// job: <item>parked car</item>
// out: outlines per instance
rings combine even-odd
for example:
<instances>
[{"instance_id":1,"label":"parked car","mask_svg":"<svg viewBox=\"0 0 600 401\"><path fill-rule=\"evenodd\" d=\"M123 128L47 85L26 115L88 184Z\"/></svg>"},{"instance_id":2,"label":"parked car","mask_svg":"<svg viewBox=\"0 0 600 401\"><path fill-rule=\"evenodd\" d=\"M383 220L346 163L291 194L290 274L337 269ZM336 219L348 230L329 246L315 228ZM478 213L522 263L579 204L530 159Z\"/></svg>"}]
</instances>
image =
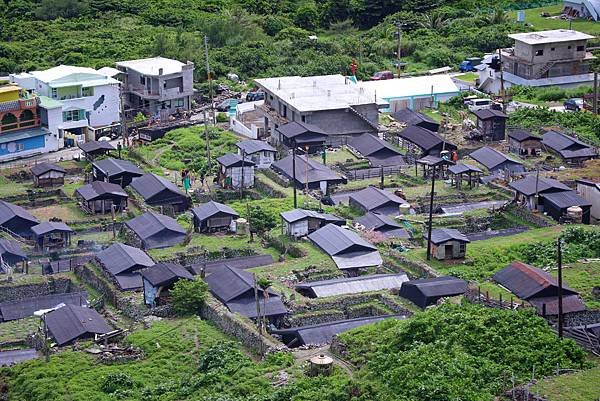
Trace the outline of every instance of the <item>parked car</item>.
<instances>
[{"instance_id":1,"label":"parked car","mask_svg":"<svg viewBox=\"0 0 600 401\"><path fill-rule=\"evenodd\" d=\"M581 98L572 98L567 100L563 103L565 110L578 111L582 110L584 107L584 100Z\"/></svg>"},{"instance_id":2,"label":"parked car","mask_svg":"<svg viewBox=\"0 0 600 401\"><path fill-rule=\"evenodd\" d=\"M394 79L394 75L393 72L389 71L380 71L376 73L371 78L371 80L377 81L380 80L385 80Z\"/></svg>"},{"instance_id":3,"label":"parked car","mask_svg":"<svg viewBox=\"0 0 600 401\"><path fill-rule=\"evenodd\" d=\"M231 107L232 107L238 103L239 103L239 99L226 99L220 103L215 106L215 107L218 111L225 112L229 111Z\"/></svg>"},{"instance_id":4,"label":"parked car","mask_svg":"<svg viewBox=\"0 0 600 401\"><path fill-rule=\"evenodd\" d=\"M475 98L477 99L472 99L467 101L465 104L466 104L468 109L473 112L479 110L487 109L491 109L494 102L490 99L484 98Z\"/></svg>"},{"instance_id":5,"label":"parked car","mask_svg":"<svg viewBox=\"0 0 600 401\"><path fill-rule=\"evenodd\" d=\"M265 92L259 91L254 91L252 92L248 92L246 96L246 101L257 101L264 100L265 98Z\"/></svg>"}]
</instances>

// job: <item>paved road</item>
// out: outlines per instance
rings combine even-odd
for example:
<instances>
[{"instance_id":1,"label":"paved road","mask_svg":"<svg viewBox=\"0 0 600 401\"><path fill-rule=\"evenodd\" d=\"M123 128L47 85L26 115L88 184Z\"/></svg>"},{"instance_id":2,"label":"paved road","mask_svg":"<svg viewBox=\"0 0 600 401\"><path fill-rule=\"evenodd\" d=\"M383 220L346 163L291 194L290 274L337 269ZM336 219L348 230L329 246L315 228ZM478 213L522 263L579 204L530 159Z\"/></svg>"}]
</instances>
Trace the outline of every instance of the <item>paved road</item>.
<instances>
[{"instance_id":1,"label":"paved road","mask_svg":"<svg viewBox=\"0 0 600 401\"><path fill-rule=\"evenodd\" d=\"M35 349L20 349L18 350L4 351L0 351L0 366L8 366L25 361L38 358L39 356Z\"/></svg>"}]
</instances>

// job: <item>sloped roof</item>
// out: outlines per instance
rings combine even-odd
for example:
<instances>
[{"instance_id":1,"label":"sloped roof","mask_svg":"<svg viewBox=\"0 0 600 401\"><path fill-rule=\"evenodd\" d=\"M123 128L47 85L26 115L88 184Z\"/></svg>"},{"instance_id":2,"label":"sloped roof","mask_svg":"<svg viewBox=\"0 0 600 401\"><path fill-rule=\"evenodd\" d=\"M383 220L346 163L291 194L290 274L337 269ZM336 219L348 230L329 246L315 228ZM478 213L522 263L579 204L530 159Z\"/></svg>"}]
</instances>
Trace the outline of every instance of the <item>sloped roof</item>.
<instances>
[{"instance_id":1,"label":"sloped roof","mask_svg":"<svg viewBox=\"0 0 600 401\"><path fill-rule=\"evenodd\" d=\"M151 267L141 271L142 276L152 285L155 287L162 286L167 286L180 279L194 280L193 276L182 266L174 263L159 263Z\"/></svg>"},{"instance_id":2,"label":"sloped roof","mask_svg":"<svg viewBox=\"0 0 600 401\"><path fill-rule=\"evenodd\" d=\"M546 297L532 298L528 300L536 309L537 313L541 315L545 312L546 315L558 315L558 295L553 297ZM580 296L572 294L574 295L565 295L562 300L562 304L563 313L567 313L578 312L586 310L586 306Z\"/></svg>"},{"instance_id":3,"label":"sloped roof","mask_svg":"<svg viewBox=\"0 0 600 401\"><path fill-rule=\"evenodd\" d=\"M242 166L242 160L245 167L250 167L255 166L255 162L246 157L243 161L241 156L237 154L232 153L228 153L218 158L217 157L217 162L222 165L226 167L238 167Z\"/></svg>"},{"instance_id":4,"label":"sloped roof","mask_svg":"<svg viewBox=\"0 0 600 401\"><path fill-rule=\"evenodd\" d=\"M410 235L404 227L389 216L382 214L369 212L354 221L362 225L367 229L371 229L380 232L389 238L399 238L406 239L410 238Z\"/></svg>"},{"instance_id":5,"label":"sloped roof","mask_svg":"<svg viewBox=\"0 0 600 401\"><path fill-rule=\"evenodd\" d=\"M238 298L226 303L226 305L230 311L252 319L258 317L257 310L257 305L254 296L246 296ZM265 301L260 294L261 299L258 305L260 316L277 316L286 314L289 312L278 295L270 295Z\"/></svg>"},{"instance_id":6,"label":"sloped roof","mask_svg":"<svg viewBox=\"0 0 600 401\"><path fill-rule=\"evenodd\" d=\"M507 161L521 165L522 165L522 162L516 160L492 148L486 146L471 152L468 156L472 158L481 164L485 166L488 170L492 169L501 164Z\"/></svg>"},{"instance_id":7,"label":"sloped roof","mask_svg":"<svg viewBox=\"0 0 600 401\"><path fill-rule=\"evenodd\" d=\"M510 182L509 185L514 190L527 196L533 196L536 192L536 176L530 175L520 180ZM571 191L569 187L557 180L549 178L540 177L537 180L537 187L538 193L543 193L549 191Z\"/></svg>"},{"instance_id":8,"label":"sloped roof","mask_svg":"<svg viewBox=\"0 0 600 401\"><path fill-rule=\"evenodd\" d=\"M144 175L144 172L130 161L118 159L111 158L107 158L102 160L93 162L93 166L102 172L109 177L111 177L123 173L127 173L133 175L140 176Z\"/></svg>"},{"instance_id":9,"label":"sloped roof","mask_svg":"<svg viewBox=\"0 0 600 401\"><path fill-rule=\"evenodd\" d=\"M150 267L154 265L154 261L141 249L120 243L115 243L98 253L96 257L106 270L115 275L125 272L134 267L142 268L145 267Z\"/></svg>"},{"instance_id":10,"label":"sloped roof","mask_svg":"<svg viewBox=\"0 0 600 401\"><path fill-rule=\"evenodd\" d=\"M395 120L406 123L408 125L417 125L423 122L427 122L440 125L439 123L427 116L423 114L407 108L408 109L403 109L393 113L391 115Z\"/></svg>"},{"instance_id":11,"label":"sloped roof","mask_svg":"<svg viewBox=\"0 0 600 401\"><path fill-rule=\"evenodd\" d=\"M105 334L113 330L106 322L99 313L93 309L74 305L66 305L59 309L51 312L46 315L46 323L48 330L59 346L63 345L79 338L85 335L96 334Z\"/></svg>"},{"instance_id":12,"label":"sloped roof","mask_svg":"<svg viewBox=\"0 0 600 401\"><path fill-rule=\"evenodd\" d=\"M308 236L310 240L324 251L331 256L339 255L344 253L350 249L358 251L365 251L369 252L378 250L375 246L367 242L354 232L340 227L334 224L329 224L315 231Z\"/></svg>"},{"instance_id":13,"label":"sloped roof","mask_svg":"<svg viewBox=\"0 0 600 401\"><path fill-rule=\"evenodd\" d=\"M78 143L78 147L85 153L93 153L101 151L111 151L117 149L108 141L88 141L90 142Z\"/></svg>"},{"instance_id":14,"label":"sloped roof","mask_svg":"<svg viewBox=\"0 0 600 401\"><path fill-rule=\"evenodd\" d=\"M244 294L249 291L254 291L254 279L252 274L243 270L231 268L227 265L204 278L209 287L211 292L222 302L226 303Z\"/></svg>"},{"instance_id":15,"label":"sloped roof","mask_svg":"<svg viewBox=\"0 0 600 401\"><path fill-rule=\"evenodd\" d=\"M39 220L32 215L20 206L7 202L0 200L0 225L4 224L10 220L15 217L19 217L25 220L35 223L39 223Z\"/></svg>"},{"instance_id":16,"label":"sloped roof","mask_svg":"<svg viewBox=\"0 0 600 401\"><path fill-rule=\"evenodd\" d=\"M509 117L506 114L500 110L490 109L480 109L482 110L477 110L472 113L480 120L485 120L495 118L501 118L505 119Z\"/></svg>"},{"instance_id":17,"label":"sloped roof","mask_svg":"<svg viewBox=\"0 0 600 401\"><path fill-rule=\"evenodd\" d=\"M123 291L127 291L139 289L143 288L143 283L141 274L139 271L135 271L132 273L123 273L113 276L115 281L116 281L119 288Z\"/></svg>"},{"instance_id":18,"label":"sloped roof","mask_svg":"<svg viewBox=\"0 0 600 401\"><path fill-rule=\"evenodd\" d=\"M53 163L45 162L40 163L36 164L30 168L31 173L36 176L39 176L46 173L50 171L54 171L59 172L65 174L66 172L67 171L63 168Z\"/></svg>"},{"instance_id":19,"label":"sloped roof","mask_svg":"<svg viewBox=\"0 0 600 401\"><path fill-rule=\"evenodd\" d=\"M318 281L301 283L296 285L296 290L303 290L310 291L316 297L321 297L334 296L348 294L354 294L373 291L378 291L387 289L400 288L404 282L409 281L405 272L398 274L379 274L345 278Z\"/></svg>"},{"instance_id":20,"label":"sloped roof","mask_svg":"<svg viewBox=\"0 0 600 401\"><path fill-rule=\"evenodd\" d=\"M493 275L493 279L513 293L518 297L525 300L536 297L546 290L557 290L558 286L557 282L551 275L544 271L519 261L515 261L503 269L497 272ZM563 294L565 295L578 293L563 285Z\"/></svg>"},{"instance_id":21,"label":"sloped roof","mask_svg":"<svg viewBox=\"0 0 600 401\"><path fill-rule=\"evenodd\" d=\"M600 182L595 182L590 180L580 179L581 180L576 180L576 182L586 186L588 186L594 187L598 190L600 190Z\"/></svg>"},{"instance_id":22,"label":"sloped roof","mask_svg":"<svg viewBox=\"0 0 600 401\"><path fill-rule=\"evenodd\" d=\"M224 204L212 201L208 202L200 205L192 209L192 213L201 221L203 221L219 213L230 215L236 218L239 217L239 214L229 206Z\"/></svg>"},{"instance_id":23,"label":"sloped roof","mask_svg":"<svg viewBox=\"0 0 600 401\"><path fill-rule=\"evenodd\" d=\"M423 308L436 302L439 298L454 296L463 294L467 288L467 282L463 280L449 276L440 277L425 279L413 280L403 283L400 292L400 296L410 300L418 306Z\"/></svg>"},{"instance_id":24,"label":"sloped roof","mask_svg":"<svg viewBox=\"0 0 600 401\"><path fill-rule=\"evenodd\" d=\"M407 127L397 135L400 137L416 145L425 151L428 151L439 146L444 142L442 138L437 134L425 128L416 125L412 125Z\"/></svg>"},{"instance_id":25,"label":"sloped roof","mask_svg":"<svg viewBox=\"0 0 600 401\"><path fill-rule=\"evenodd\" d=\"M433 228L431 235L431 243L438 245L445 242L454 240L455 241L463 242L467 243L470 242L466 236L455 229L445 228ZM427 232L425 232L423 237L427 239Z\"/></svg>"},{"instance_id":26,"label":"sloped roof","mask_svg":"<svg viewBox=\"0 0 600 401\"><path fill-rule=\"evenodd\" d=\"M482 170L477 167L464 163L459 163L450 167L449 166L448 171L453 174L458 174L471 172L475 172L482 173Z\"/></svg>"},{"instance_id":27,"label":"sloped roof","mask_svg":"<svg viewBox=\"0 0 600 401\"><path fill-rule=\"evenodd\" d=\"M53 222L49 221L47 222L43 222L35 226L31 227L32 232L37 236L44 235L53 232L68 232L72 233L74 231L63 222Z\"/></svg>"},{"instance_id":28,"label":"sloped roof","mask_svg":"<svg viewBox=\"0 0 600 401\"><path fill-rule=\"evenodd\" d=\"M520 142L527 140L542 140L542 138L536 135L534 135L529 131L521 129L517 130L513 130L507 133L508 137L512 138Z\"/></svg>"},{"instance_id":29,"label":"sloped roof","mask_svg":"<svg viewBox=\"0 0 600 401\"><path fill-rule=\"evenodd\" d=\"M295 209L279 213L286 222L291 223L308 218L314 218L333 223L345 223L345 219L332 214L322 213L316 211L301 209Z\"/></svg>"},{"instance_id":30,"label":"sloped roof","mask_svg":"<svg viewBox=\"0 0 600 401\"><path fill-rule=\"evenodd\" d=\"M3 255L10 254L24 259L28 259L27 256L17 241L9 240L4 238L0 238L0 255L5 256Z\"/></svg>"},{"instance_id":31,"label":"sloped roof","mask_svg":"<svg viewBox=\"0 0 600 401\"><path fill-rule=\"evenodd\" d=\"M351 194L348 197L360 205L368 211L376 209L390 203L392 203L398 206L407 203L405 200L388 191L377 188L373 186L370 186L362 190Z\"/></svg>"},{"instance_id":32,"label":"sloped roof","mask_svg":"<svg viewBox=\"0 0 600 401\"><path fill-rule=\"evenodd\" d=\"M365 133L353 138L348 144L351 147L362 154L365 157L371 156L373 154L383 149L385 149L397 155L401 155L401 153L395 148L391 144L375 135L369 133Z\"/></svg>"},{"instance_id":33,"label":"sloped roof","mask_svg":"<svg viewBox=\"0 0 600 401\"><path fill-rule=\"evenodd\" d=\"M186 197L186 195L171 181L152 173L148 173L142 176L134 178L131 183L130 186L146 200L149 199L165 190L173 193L182 197Z\"/></svg>"},{"instance_id":34,"label":"sloped roof","mask_svg":"<svg viewBox=\"0 0 600 401\"><path fill-rule=\"evenodd\" d=\"M240 149L244 151L246 155L248 155L263 151L276 152L276 149L269 144L265 141L261 140L255 140L249 139L251 140L246 140L236 143L236 146Z\"/></svg>"},{"instance_id":35,"label":"sloped roof","mask_svg":"<svg viewBox=\"0 0 600 401\"><path fill-rule=\"evenodd\" d=\"M77 188L75 192L81 195L83 199L87 201L91 201L102 197L107 195L111 195L117 197L122 197L127 198L128 194L122 189L120 185L114 184L109 182L99 181L93 181L92 183L84 185L84 186Z\"/></svg>"},{"instance_id":36,"label":"sloped roof","mask_svg":"<svg viewBox=\"0 0 600 401\"><path fill-rule=\"evenodd\" d=\"M597 156L596 149L576 138L554 131L548 131L543 135L542 144L552 149L560 154L563 158L588 157Z\"/></svg>"},{"instance_id":37,"label":"sloped roof","mask_svg":"<svg viewBox=\"0 0 600 401\"><path fill-rule=\"evenodd\" d=\"M324 142L328 134L320 128L314 125L302 122L294 121L280 126L276 129L280 134L289 140L295 139L298 144L309 142Z\"/></svg>"},{"instance_id":38,"label":"sloped roof","mask_svg":"<svg viewBox=\"0 0 600 401\"><path fill-rule=\"evenodd\" d=\"M146 248L159 246L163 242L168 243L170 238L158 238L152 239L150 238L162 232L165 234L161 237L167 237L166 231L170 231L181 236L185 236L186 232L184 228L179 225L175 220L167 216L151 212L149 212L125 222L125 225L131 229L141 239L147 242L151 242Z\"/></svg>"},{"instance_id":39,"label":"sloped roof","mask_svg":"<svg viewBox=\"0 0 600 401\"><path fill-rule=\"evenodd\" d=\"M562 209L568 208L574 206L578 206L583 207L588 206L592 206L592 203L579 195L574 191L563 191L561 192L547 193L541 194L541 197L553 204Z\"/></svg>"},{"instance_id":40,"label":"sloped roof","mask_svg":"<svg viewBox=\"0 0 600 401\"><path fill-rule=\"evenodd\" d=\"M4 302L0 303L0 321L7 321L20 319L32 316L35 311L39 310L52 308L61 303L77 305L88 305L86 292L75 292L73 293L63 293L38 296L17 300Z\"/></svg>"},{"instance_id":41,"label":"sloped roof","mask_svg":"<svg viewBox=\"0 0 600 401\"><path fill-rule=\"evenodd\" d=\"M308 182L311 183L323 181L344 181L345 178L328 167L309 158L308 161ZM273 169L285 175L289 178L293 178L292 163L292 156L290 155L272 164ZM296 181L303 183L307 180L307 160L305 155L296 157L296 164L295 168L296 172Z\"/></svg>"}]
</instances>

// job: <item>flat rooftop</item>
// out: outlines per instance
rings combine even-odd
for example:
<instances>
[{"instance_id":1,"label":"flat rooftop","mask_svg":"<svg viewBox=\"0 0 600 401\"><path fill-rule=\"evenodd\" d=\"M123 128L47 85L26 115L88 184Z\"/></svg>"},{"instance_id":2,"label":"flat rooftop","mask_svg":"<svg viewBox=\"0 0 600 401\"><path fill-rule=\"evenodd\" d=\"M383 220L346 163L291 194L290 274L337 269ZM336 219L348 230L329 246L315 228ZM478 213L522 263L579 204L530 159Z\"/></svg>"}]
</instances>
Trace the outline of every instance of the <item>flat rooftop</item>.
<instances>
[{"instance_id":1,"label":"flat rooftop","mask_svg":"<svg viewBox=\"0 0 600 401\"><path fill-rule=\"evenodd\" d=\"M510 34L509 37L517 41L523 42L530 45L553 43L566 42L584 40L593 39L593 36L577 31L564 29L559 29L557 30L553 30L533 32Z\"/></svg>"},{"instance_id":2,"label":"flat rooftop","mask_svg":"<svg viewBox=\"0 0 600 401\"><path fill-rule=\"evenodd\" d=\"M116 65L120 67L130 68L144 75L156 76L160 75L160 69L162 69L162 75L174 74L182 71L182 69L186 64L179 61L162 57L152 57L154 58L149 58L125 61L117 62Z\"/></svg>"},{"instance_id":3,"label":"flat rooftop","mask_svg":"<svg viewBox=\"0 0 600 401\"><path fill-rule=\"evenodd\" d=\"M450 76L446 74L433 75L404 78L397 78L388 80L376 81L367 81L359 82L357 86L365 88L366 91L375 93L378 98L385 99L401 98L415 96L423 96L441 94L458 94L460 91Z\"/></svg>"},{"instance_id":4,"label":"flat rooftop","mask_svg":"<svg viewBox=\"0 0 600 401\"><path fill-rule=\"evenodd\" d=\"M380 106L388 106L387 101L375 97L375 92L360 87L346 77L339 75L332 75L306 77L294 76L256 79L255 83L278 97L300 112L308 112L312 111L346 109L351 106L357 106L377 103Z\"/></svg>"}]
</instances>

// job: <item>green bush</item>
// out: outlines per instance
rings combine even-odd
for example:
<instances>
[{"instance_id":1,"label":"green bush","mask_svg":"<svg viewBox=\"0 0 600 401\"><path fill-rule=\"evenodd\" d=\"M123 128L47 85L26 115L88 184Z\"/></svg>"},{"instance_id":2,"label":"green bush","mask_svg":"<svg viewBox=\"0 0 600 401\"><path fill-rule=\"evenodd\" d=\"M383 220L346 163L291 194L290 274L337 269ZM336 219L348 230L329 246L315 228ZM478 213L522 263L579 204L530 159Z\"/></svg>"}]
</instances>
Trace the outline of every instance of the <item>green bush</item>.
<instances>
[{"instance_id":1,"label":"green bush","mask_svg":"<svg viewBox=\"0 0 600 401\"><path fill-rule=\"evenodd\" d=\"M229 121L229 117L228 117L227 113L221 112L217 114L217 122L220 123L225 123Z\"/></svg>"},{"instance_id":2,"label":"green bush","mask_svg":"<svg viewBox=\"0 0 600 401\"><path fill-rule=\"evenodd\" d=\"M202 305L203 305L207 295L208 290L208 286L201 278L197 278L194 280L186 280L182 279L176 282L173 288L170 292L171 298L171 302L176 312L180 315L188 315L197 313Z\"/></svg>"},{"instance_id":3,"label":"green bush","mask_svg":"<svg viewBox=\"0 0 600 401\"><path fill-rule=\"evenodd\" d=\"M134 386L134 382L129 374L124 372L117 372L113 373L110 373L104 377L101 386L102 391L106 393L111 394L115 393L118 391L127 390Z\"/></svg>"}]
</instances>

